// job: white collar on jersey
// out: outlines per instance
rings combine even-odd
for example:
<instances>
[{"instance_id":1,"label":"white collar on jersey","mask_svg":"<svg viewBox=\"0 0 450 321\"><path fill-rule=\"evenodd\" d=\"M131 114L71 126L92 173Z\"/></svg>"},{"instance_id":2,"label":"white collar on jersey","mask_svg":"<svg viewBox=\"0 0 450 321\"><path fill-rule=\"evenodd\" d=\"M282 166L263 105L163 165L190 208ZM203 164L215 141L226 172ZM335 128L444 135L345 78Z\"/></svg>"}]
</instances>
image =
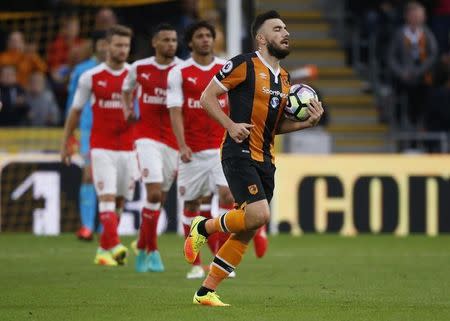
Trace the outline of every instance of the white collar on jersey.
<instances>
[{"instance_id":1,"label":"white collar on jersey","mask_svg":"<svg viewBox=\"0 0 450 321\"><path fill-rule=\"evenodd\" d=\"M259 51L257 51L255 52L258 57L261 61L271 72L274 75L276 84L278 81L278 76L280 73L280 69L279 65L276 71L270 66L270 65L261 55Z\"/></svg>"},{"instance_id":2,"label":"white collar on jersey","mask_svg":"<svg viewBox=\"0 0 450 321\"><path fill-rule=\"evenodd\" d=\"M192 65L196 66L198 68L203 71L207 71L211 69L212 67L218 63L218 59L216 56L209 65L202 65L198 64L192 57L188 59L192 62Z\"/></svg>"},{"instance_id":3,"label":"white collar on jersey","mask_svg":"<svg viewBox=\"0 0 450 321\"><path fill-rule=\"evenodd\" d=\"M160 64L156 61L156 57L154 56L153 56L149 58L149 62L155 65L159 69L163 70L181 62L183 61L177 57L174 57L174 60L170 63L166 65Z\"/></svg>"},{"instance_id":4,"label":"white collar on jersey","mask_svg":"<svg viewBox=\"0 0 450 321\"><path fill-rule=\"evenodd\" d=\"M117 76L121 74L122 72L128 68L128 63L125 63L123 67L123 68L116 70L111 68L104 62L103 61L102 65L107 71L115 76Z\"/></svg>"}]
</instances>

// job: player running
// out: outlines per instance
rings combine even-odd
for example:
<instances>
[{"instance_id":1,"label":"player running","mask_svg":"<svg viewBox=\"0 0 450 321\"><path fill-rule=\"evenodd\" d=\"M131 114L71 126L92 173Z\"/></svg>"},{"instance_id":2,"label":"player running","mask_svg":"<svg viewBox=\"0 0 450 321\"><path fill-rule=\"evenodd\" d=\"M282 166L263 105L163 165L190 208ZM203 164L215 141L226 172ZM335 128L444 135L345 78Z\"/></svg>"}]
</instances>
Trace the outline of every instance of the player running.
<instances>
[{"instance_id":1,"label":"player running","mask_svg":"<svg viewBox=\"0 0 450 321\"><path fill-rule=\"evenodd\" d=\"M92 240L95 222L97 200L96 199L95 189L92 183L90 160L89 154L90 148L89 143L92 125L92 110L91 103L89 100L82 109L79 122L80 134L80 145L79 152L83 159L83 173L79 196L81 227L77 232L77 237L82 240ZM108 48L108 44L106 40L106 32L102 31L97 31L92 34L94 50L94 56L87 60L75 66L74 70L72 71L68 88L68 97L66 107L67 109L66 114L68 114L72 105L80 76L86 71L96 66L105 60Z\"/></svg>"},{"instance_id":2,"label":"player running","mask_svg":"<svg viewBox=\"0 0 450 321\"><path fill-rule=\"evenodd\" d=\"M303 122L295 122L284 117L283 111L290 88L289 74L279 65L279 61L289 55L289 34L279 14L273 10L257 16L252 26L252 35L256 41L258 51L252 53L239 55L228 61L212 80L202 95L201 103L211 116L228 131L222 147L222 166L230 188L240 207L211 220L198 216L192 222L189 236L186 240L184 249L185 257L188 262L194 261L200 249L210 235L219 231L231 232L231 236L215 256L209 273L199 290L194 294L193 303L202 305L219 306L229 306L222 302L216 293L216 288L240 263L250 241L258 228L269 222L270 218L269 204L273 196L275 167L274 162L274 136L315 126L319 121L323 113L321 103L315 100L311 100L308 111L311 117ZM219 100L227 91L230 103L230 116L223 112Z\"/></svg>"},{"instance_id":3,"label":"player running","mask_svg":"<svg viewBox=\"0 0 450 321\"><path fill-rule=\"evenodd\" d=\"M220 164L219 148L224 132L220 125L210 119L200 104L200 95L212 78L222 67L225 61L213 56L213 49L215 34L214 27L203 21L191 25L186 31L185 40L192 52L191 58L176 66L169 72L168 81L167 105L169 109L172 127L178 143L180 159L178 174L178 186L180 197L184 200L183 221L186 236L188 235L190 223L195 216L199 215L200 202L203 197L210 195L212 189L217 189L219 197L219 207L225 212L234 206L234 200L229 189ZM205 276L199 260L192 260L193 266L186 278L197 278ZM221 108L226 114L228 111L227 98L225 94L220 97Z\"/></svg>"},{"instance_id":4,"label":"player running","mask_svg":"<svg viewBox=\"0 0 450 321\"><path fill-rule=\"evenodd\" d=\"M157 226L161 208L168 192L176 176L178 159L177 142L172 130L166 103L167 77L168 73L176 64L182 61L175 56L177 48L177 32L171 25L162 24L156 27L152 40L152 46L155 51L155 56L137 61L132 64L122 87L122 91L126 113L133 115L134 111L133 102L133 92L137 87L139 102L140 118L135 125L135 148L137 152L139 167L142 181L145 185L147 194L147 201L141 212L141 222L137 247L137 256L135 266L136 272L161 272L165 270L157 245Z\"/></svg>"},{"instance_id":5,"label":"player running","mask_svg":"<svg viewBox=\"0 0 450 321\"><path fill-rule=\"evenodd\" d=\"M100 265L115 266L125 264L128 251L126 247L121 244L117 231L120 213L123 208L125 199L131 199L133 195L137 170L136 156L133 150L133 136L131 124L124 117L121 93L123 81L127 75L129 66L125 63L129 55L132 30L126 27L117 25L107 31L108 51L107 61L83 73L79 81L70 113L65 125L61 153L62 162L70 164L70 155L67 144L78 124L82 110L88 100L92 99L93 124L90 141L91 147L91 158L94 184L99 201L99 214L103 229L100 239L100 246L95 257L94 263Z\"/></svg>"}]
</instances>

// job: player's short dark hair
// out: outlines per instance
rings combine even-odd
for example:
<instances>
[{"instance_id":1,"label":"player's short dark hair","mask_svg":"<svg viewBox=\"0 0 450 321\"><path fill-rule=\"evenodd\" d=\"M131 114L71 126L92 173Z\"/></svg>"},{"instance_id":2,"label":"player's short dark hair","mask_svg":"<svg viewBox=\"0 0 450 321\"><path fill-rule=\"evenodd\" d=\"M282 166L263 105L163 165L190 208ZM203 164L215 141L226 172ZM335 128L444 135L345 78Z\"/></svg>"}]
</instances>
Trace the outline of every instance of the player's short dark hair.
<instances>
[{"instance_id":1,"label":"player's short dark hair","mask_svg":"<svg viewBox=\"0 0 450 321\"><path fill-rule=\"evenodd\" d=\"M162 24L158 24L153 30L152 33L152 37L156 36L160 31L176 31L175 27L172 25L168 23L160 23Z\"/></svg>"},{"instance_id":2,"label":"player's short dark hair","mask_svg":"<svg viewBox=\"0 0 450 321\"><path fill-rule=\"evenodd\" d=\"M255 17L251 27L251 33L253 38L256 38L256 36L259 30L266 20L273 19L281 19L281 18L280 14L276 11L275 10L272 10L262 13Z\"/></svg>"},{"instance_id":3,"label":"player's short dark hair","mask_svg":"<svg viewBox=\"0 0 450 321\"><path fill-rule=\"evenodd\" d=\"M184 38L185 43L188 48L189 48L189 44L192 40L194 33L198 30L202 28L208 29L211 33L214 40L216 37L216 32L214 26L209 23L206 21L202 20L189 25L185 33Z\"/></svg>"},{"instance_id":4,"label":"player's short dark hair","mask_svg":"<svg viewBox=\"0 0 450 321\"><path fill-rule=\"evenodd\" d=\"M121 25L115 25L113 26L107 30L106 37L106 38L109 42L113 36L116 35L120 36L129 37L131 38L133 36L133 32L131 28Z\"/></svg>"}]
</instances>

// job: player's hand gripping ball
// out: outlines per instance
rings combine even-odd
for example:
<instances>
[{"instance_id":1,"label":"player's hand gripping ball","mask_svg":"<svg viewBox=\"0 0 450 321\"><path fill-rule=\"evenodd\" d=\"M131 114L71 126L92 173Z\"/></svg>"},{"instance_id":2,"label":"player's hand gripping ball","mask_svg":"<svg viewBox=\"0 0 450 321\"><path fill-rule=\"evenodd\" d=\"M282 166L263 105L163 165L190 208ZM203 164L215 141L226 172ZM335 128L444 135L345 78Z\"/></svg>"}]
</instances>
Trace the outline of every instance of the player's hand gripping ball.
<instances>
[{"instance_id":1,"label":"player's hand gripping ball","mask_svg":"<svg viewBox=\"0 0 450 321\"><path fill-rule=\"evenodd\" d=\"M307 85L303 84L296 84L291 86L289 91L288 100L284 110L286 117L292 120L299 121L303 121L307 120L310 116L308 112L308 105L310 99L314 99L318 100L318 96L314 89Z\"/></svg>"}]
</instances>

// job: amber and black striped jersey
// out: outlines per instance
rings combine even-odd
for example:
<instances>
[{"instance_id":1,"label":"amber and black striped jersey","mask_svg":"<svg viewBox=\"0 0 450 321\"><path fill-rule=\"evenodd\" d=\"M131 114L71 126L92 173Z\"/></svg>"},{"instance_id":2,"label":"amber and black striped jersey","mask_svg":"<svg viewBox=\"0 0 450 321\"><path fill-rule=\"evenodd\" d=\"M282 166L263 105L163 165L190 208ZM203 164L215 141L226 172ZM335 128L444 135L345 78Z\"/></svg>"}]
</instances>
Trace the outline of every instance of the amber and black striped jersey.
<instances>
[{"instance_id":1,"label":"amber and black striped jersey","mask_svg":"<svg viewBox=\"0 0 450 321\"><path fill-rule=\"evenodd\" d=\"M226 132L222 146L222 159L234 157L250 157L254 160L261 162L274 162L274 141L275 133L286 103L290 86L290 77L287 71L280 67L279 70L274 70L264 59L259 52L255 52L236 56L228 61L216 75L214 79L218 85L228 92L230 111L230 118L237 123L245 122L254 125L248 138L242 143L236 143Z\"/></svg>"}]
</instances>

